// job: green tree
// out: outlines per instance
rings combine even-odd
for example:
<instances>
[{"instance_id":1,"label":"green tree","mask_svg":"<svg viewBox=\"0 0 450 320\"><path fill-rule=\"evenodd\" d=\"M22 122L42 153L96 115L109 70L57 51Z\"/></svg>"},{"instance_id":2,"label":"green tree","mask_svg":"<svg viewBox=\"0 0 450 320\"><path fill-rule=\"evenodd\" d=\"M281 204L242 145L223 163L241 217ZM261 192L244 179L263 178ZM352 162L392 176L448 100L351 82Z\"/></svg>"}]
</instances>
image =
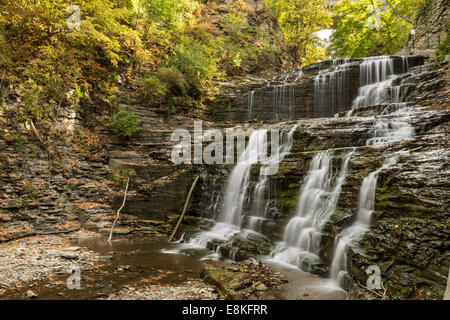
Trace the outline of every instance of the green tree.
<instances>
[{"instance_id":1,"label":"green tree","mask_svg":"<svg viewBox=\"0 0 450 320\"><path fill-rule=\"evenodd\" d=\"M424 5L424 0L342 0L333 9L335 15L337 19L337 27L332 37L332 44L330 49L335 57L359 57L375 55L393 54L403 47L413 26L411 22L415 20L420 8Z\"/></svg>"},{"instance_id":2,"label":"green tree","mask_svg":"<svg viewBox=\"0 0 450 320\"><path fill-rule=\"evenodd\" d=\"M324 57L325 52L320 45L320 40L316 34L319 31L328 28L332 22L332 18L331 14L327 8L325 0L266 0L267 5L277 19L283 32L285 42L289 45L297 49L301 57L303 64L311 63Z\"/></svg>"}]
</instances>

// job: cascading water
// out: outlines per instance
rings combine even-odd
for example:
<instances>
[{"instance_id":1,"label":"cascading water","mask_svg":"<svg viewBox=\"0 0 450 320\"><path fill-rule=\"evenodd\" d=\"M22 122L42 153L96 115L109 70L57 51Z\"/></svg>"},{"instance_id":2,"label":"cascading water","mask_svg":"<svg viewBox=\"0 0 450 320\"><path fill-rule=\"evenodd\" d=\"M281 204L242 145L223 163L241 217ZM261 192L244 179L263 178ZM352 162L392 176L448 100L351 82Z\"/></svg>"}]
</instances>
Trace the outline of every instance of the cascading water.
<instances>
[{"instance_id":1,"label":"cascading water","mask_svg":"<svg viewBox=\"0 0 450 320\"><path fill-rule=\"evenodd\" d=\"M320 262L318 255L320 247L321 232L323 227L334 212L336 208L337 201L341 191L341 187L344 182L347 175L350 158L354 150L348 152L344 158L339 173L334 172L332 162L336 158L335 154L336 150L328 150L318 153L312 160L307 178L301 190L296 216L290 220L285 230L284 235L283 242L279 243L272 254L274 261L295 265L308 270L310 266Z\"/></svg>"},{"instance_id":2,"label":"cascading water","mask_svg":"<svg viewBox=\"0 0 450 320\"><path fill-rule=\"evenodd\" d=\"M368 145L379 145L412 138L414 134L414 129L408 122L411 112L412 107L405 103L389 105L380 116L375 117L373 126L369 133L371 137L366 143Z\"/></svg>"},{"instance_id":3,"label":"cascading water","mask_svg":"<svg viewBox=\"0 0 450 320\"><path fill-rule=\"evenodd\" d=\"M410 138L415 134L409 119L412 106L404 101L404 95L401 78L409 69L408 58L403 58L402 67L398 65L400 57L374 57L360 60L339 59L333 61L331 70L322 70L315 79L314 94L315 110L320 113L320 106L330 108L323 116L345 110L352 104L353 93L348 104L344 98L350 69L353 79L359 76L356 62L360 62L359 70L361 82L357 97L353 101L353 112L359 112L358 107L383 104L385 109L373 119L373 125L369 132L368 146L378 146ZM209 242L215 252L205 258L220 258L225 245L229 258L234 259L239 253L239 248L235 247L234 236L245 237L262 231L274 203L269 177L264 172L273 164L279 164L290 151L293 143L294 126L287 132L282 133L282 144L275 153L278 157L270 157L268 161L262 163L258 180L251 179L251 167L257 163L261 155L267 155L267 128L253 132L246 149L238 158L238 162L230 174L220 205L215 204L220 213L216 218L216 223L211 230L199 233L181 245L188 248L206 248ZM324 270L321 258L321 245L323 229L335 212L342 187L348 174L350 160L356 149L332 149L320 152L313 158L306 178L301 188L297 206L297 214L287 223L282 240L276 246L268 260L308 271ZM357 250L359 242L369 229L373 210L378 176L380 172L396 162L397 156L387 157L382 167L372 172L363 180L360 191L357 210L353 224L341 231L335 239L335 249L330 267L330 277L333 281L325 280L335 288L335 284L340 284L347 271L347 252L350 247ZM295 82L303 75L301 70L296 74L289 74L281 78L273 79L278 85L273 86L272 97L268 101L273 107L277 118L291 118L292 109L295 105ZM254 90L248 93L248 120L253 118L255 101L259 103ZM361 112L374 111L362 109Z\"/></svg>"},{"instance_id":4,"label":"cascading water","mask_svg":"<svg viewBox=\"0 0 450 320\"><path fill-rule=\"evenodd\" d=\"M299 79L298 75L293 81L289 81L289 75L285 75L282 80L282 84L274 86L273 99L273 107L275 111L276 117L277 120L282 118L285 119L292 119L295 106L295 82Z\"/></svg>"},{"instance_id":5,"label":"cascading water","mask_svg":"<svg viewBox=\"0 0 450 320\"><path fill-rule=\"evenodd\" d=\"M296 107L296 95L295 88L296 84L301 78L304 70L300 69L297 72L284 75L278 78L274 77L271 81L267 81L267 87L273 87L269 90L270 98L266 98L264 92L256 91L253 90L248 93L247 114L247 120L253 120L254 117L265 116L264 112L267 112L271 114L271 118L275 118L277 120L285 119L289 120L295 118ZM267 109L266 111L258 113L258 108L253 109L255 105L260 108L262 105L266 105Z\"/></svg>"},{"instance_id":6,"label":"cascading water","mask_svg":"<svg viewBox=\"0 0 450 320\"><path fill-rule=\"evenodd\" d=\"M247 146L243 153L239 156L237 164L231 172L225 191L221 212L214 227L210 230L198 234L182 245L181 249L188 248L206 248L208 243L214 240L226 242L235 235L239 233L245 234L256 232L257 228L256 220L264 218L264 210L257 211L264 201L264 191L268 182L267 174L272 167L279 164L290 151L293 143L293 135L298 125L295 125L290 128L281 132L281 143L278 149L272 151L271 156L261 164L259 181L255 190L255 202L252 204L255 208L249 212L257 212L258 215L247 217L246 221L250 221L250 223L245 223L244 218L244 204L249 193L250 181L250 174L252 166L262 159L267 159L268 144L267 139L268 129L261 129L253 131L251 135ZM213 257L218 257L220 253L218 246ZM237 253L233 251L233 256Z\"/></svg>"},{"instance_id":7,"label":"cascading water","mask_svg":"<svg viewBox=\"0 0 450 320\"><path fill-rule=\"evenodd\" d=\"M321 70L314 80L314 115L317 117L323 117L330 113L334 114L346 110L347 106L347 98L345 95L345 91L350 81L349 66L351 66L350 59L335 59L332 63L332 70Z\"/></svg>"},{"instance_id":8,"label":"cascading water","mask_svg":"<svg viewBox=\"0 0 450 320\"><path fill-rule=\"evenodd\" d=\"M387 56L388 57L375 57L365 58L360 65L360 87L358 91L358 95L353 102L353 108L358 108L366 106L374 105L392 102L402 102L401 91L401 86L396 86L392 84L398 77L395 73L395 67L394 63L396 58ZM402 60L402 73L407 73L409 68L408 60L405 56Z\"/></svg>"},{"instance_id":9,"label":"cascading water","mask_svg":"<svg viewBox=\"0 0 450 320\"><path fill-rule=\"evenodd\" d=\"M248 99L248 119L249 121L252 120L252 115L254 99L254 95L255 91L253 90L249 92Z\"/></svg>"},{"instance_id":10,"label":"cascading water","mask_svg":"<svg viewBox=\"0 0 450 320\"><path fill-rule=\"evenodd\" d=\"M389 57L376 57L366 59L360 66L362 86L359 91L359 95L354 102L354 108L371 104L390 103L378 116L374 117L374 123L369 133L370 137L365 145L377 146L411 138L414 134L414 129L408 122L412 107L407 103L401 102L401 86L392 86L392 82L399 76L394 76L394 60ZM330 277L337 285L342 286L343 279L347 272L347 254L348 248L358 249L359 242L366 232L370 229L371 219L375 204L375 196L378 177L380 172L399 161L397 154L387 158L381 168L372 172L363 180L360 190L357 213L355 222L336 236L334 253L330 269ZM409 68L407 57L403 57L403 73L407 72Z\"/></svg>"},{"instance_id":11,"label":"cascading water","mask_svg":"<svg viewBox=\"0 0 450 320\"><path fill-rule=\"evenodd\" d=\"M341 286L343 277L347 274L347 251L349 247L357 250L359 242L367 231L370 229L371 219L375 204L375 195L379 173L383 170L397 162L398 157L395 155L386 159L382 167L371 173L363 180L360 190L356 220L352 225L344 229L335 239L335 248L330 270L330 278Z\"/></svg>"}]
</instances>

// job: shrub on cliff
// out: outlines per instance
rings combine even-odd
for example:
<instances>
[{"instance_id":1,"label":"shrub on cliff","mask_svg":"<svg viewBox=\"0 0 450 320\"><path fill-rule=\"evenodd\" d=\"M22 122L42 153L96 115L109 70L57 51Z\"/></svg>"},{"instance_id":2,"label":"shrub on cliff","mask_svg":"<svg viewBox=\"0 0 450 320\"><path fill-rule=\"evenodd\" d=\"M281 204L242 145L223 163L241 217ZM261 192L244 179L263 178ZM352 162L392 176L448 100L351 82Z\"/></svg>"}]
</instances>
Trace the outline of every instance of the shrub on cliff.
<instances>
[{"instance_id":1,"label":"shrub on cliff","mask_svg":"<svg viewBox=\"0 0 450 320\"><path fill-rule=\"evenodd\" d=\"M445 40L439 45L437 53L437 57L440 61L441 60L445 59L446 56L450 54L450 23L449 23L446 28L447 36Z\"/></svg>"},{"instance_id":2,"label":"shrub on cliff","mask_svg":"<svg viewBox=\"0 0 450 320\"><path fill-rule=\"evenodd\" d=\"M153 75L148 78L144 80L143 84L140 90L141 91L141 95L143 99L146 103L153 104L159 104L163 102L166 94L167 90L166 86L161 82L157 76Z\"/></svg>"},{"instance_id":3,"label":"shrub on cliff","mask_svg":"<svg viewBox=\"0 0 450 320\"><path fill-rule=\"evenodd\" d=\"M109 126L115 135L120 139L125 140L131 138L135 134L137 130L138 116L134 113L128 110L121 110L116 113L109 122Z\"/></svg>"},{"instance_id":4,"label":"shrub on cliff","mask_svg":"<svg viewBox=\"0 0 450 320\"><path fill-rule=\"evenodd\" d=\"M188 85L188 94L194 98L201 97L206 92L212 81L219 73L219 68L218 63L220 58L216 56L216 48L211 45L207 42L205 43L192 38L183 36L175 48L175 52L169 62L169 66L178 69L183 75Z\"/></svg>"}]
</instances>

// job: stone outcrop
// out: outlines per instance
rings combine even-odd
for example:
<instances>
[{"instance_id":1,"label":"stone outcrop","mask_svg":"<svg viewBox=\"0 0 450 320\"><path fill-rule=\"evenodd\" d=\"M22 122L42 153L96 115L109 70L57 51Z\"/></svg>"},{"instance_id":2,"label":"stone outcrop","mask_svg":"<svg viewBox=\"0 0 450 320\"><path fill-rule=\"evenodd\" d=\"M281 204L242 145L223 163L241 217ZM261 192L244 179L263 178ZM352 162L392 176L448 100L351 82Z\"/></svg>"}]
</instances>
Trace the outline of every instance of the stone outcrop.
<instances>
[{"instance_id":1,"label":"stone outcrop","mask_svg":"<svg viewBox=\"0 0 450 320\"><path fill-rule=\"evenodd\" d=\"M268 265L249 260L246 261L225 266L217 266L206 264L202 273L202 275L206 282L213 284L218 288L221 298L239 300L251 298L256 299L264 294L268 290L288 281L278 273L273 272Z\"/></svg>"}]
</instances>

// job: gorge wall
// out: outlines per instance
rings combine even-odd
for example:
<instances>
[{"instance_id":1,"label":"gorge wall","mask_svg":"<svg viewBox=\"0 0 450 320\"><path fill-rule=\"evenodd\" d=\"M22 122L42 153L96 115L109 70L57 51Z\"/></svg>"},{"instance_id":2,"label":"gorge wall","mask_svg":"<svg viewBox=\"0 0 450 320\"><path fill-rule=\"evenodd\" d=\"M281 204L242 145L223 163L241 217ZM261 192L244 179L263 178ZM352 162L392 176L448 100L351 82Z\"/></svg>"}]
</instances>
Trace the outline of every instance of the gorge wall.
<instances>
[{"instance_id":1,"label":"gorge wall","mask_svg":"<svg viewBox=\"0 0 450 320\"><path fill-rule=\"evenodd\" d=\"M280 127L292 126L302 119L293 133L293 143L290 154L286 156L278 173L269 179L265 193L267 218L261 221L261 235L247 238L236 237L226 244L217 242L208 244L209 249L217 250L218 246L222 255L240 260L251 256L268 255L282 236L283 229L294 214L300 188L306 177L311 161L318 152L328 149L337 149L331 167L340 167L347 152L355 148L335 213L325 227L320 245L321 263L311 266L310 271L324 276L329 273L336 235L354 221L360 187L364 177L381 166L386 157L393 152L402 151L397 163L380 173L376 193L376 202L371 229L360 242L365 252L348 251L346 287L353 298L375 298L357 284L367 280L366 267L375 264L380 266L389 298L408 298L441 299L448 274L449 260L449 138L449 79L448 62L425 64L422 56L407 57L409 72L402 80L401 93L414 107L409 122L415 132L415 139L399 142L376 150L365 146L377 117L387 105L374 105L360 108L346 118L360 87L360 59L321 62L290 73L275 76L272 80L250 77L222 84L219 95L203 109L181 104L170 119L162 108L143 105L136 96L138 86L130 79L125 79L118 94L120 107L129 108L140 116L140 129L133 140L125 144L114 138L106 127L107 115L79 111L82 100L58 111L54 127L61 130L60 138L50 146L41 143L30 123L19 122L21 95L19 88L7 87L0 111L0 243L32 235L72 232L85 229L107 233L122 199L124 182L128 175L132 179L126 207L116 229L116 234L157 234L162 229L173 230L172 218L181 212L187 192L194 176L200 175L202 180L194 195L182 233L188 238L197 232L211 228L211 220L220 213L220 201L232 166L172 166L170 155L173 144L169 139L173 130L181 127L192 131L193 120L203 118L205 127L224 128L247 122L259 129L263 122L287 121ZM430 29L418 27L416 48L434 49L444 36ZM260 178L258 165L251 169L249 188L254 191ZM402 74L405 60L397 56L394 60L395 74ZM442 27L440 18L449 16L439 13L432 21ZM435 1L442 10L447 13L444 1ZM342 86L328 85L332 76ZM282 68L293 70L292 60ZM317 87L322 90L321 95L315 95ZM421 18L422 24L426 26L426 18ZM247 201L244 213L250 209ZM199 217L206 218L199 224Z\"/></svg>"}]
</instances>

